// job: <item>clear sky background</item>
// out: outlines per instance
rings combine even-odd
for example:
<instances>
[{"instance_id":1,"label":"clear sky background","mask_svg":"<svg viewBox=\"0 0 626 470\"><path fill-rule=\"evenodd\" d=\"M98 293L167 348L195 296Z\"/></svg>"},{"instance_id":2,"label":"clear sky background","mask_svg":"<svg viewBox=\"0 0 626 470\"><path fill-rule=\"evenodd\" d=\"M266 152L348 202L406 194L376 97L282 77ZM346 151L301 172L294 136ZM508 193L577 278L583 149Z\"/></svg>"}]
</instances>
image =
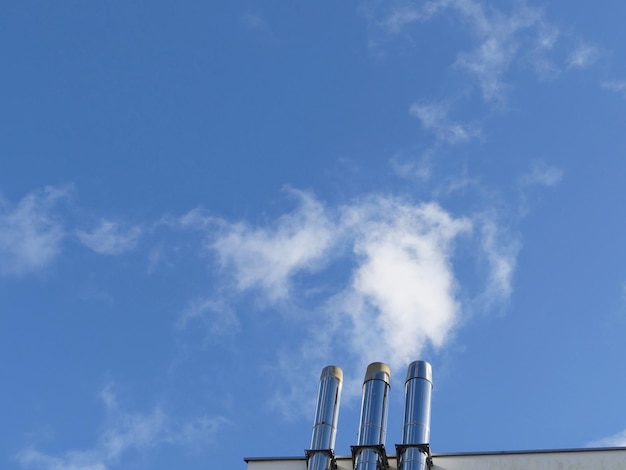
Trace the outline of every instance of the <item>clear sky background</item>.
<instances>
[{"instance_id":1,"label":"clear sky background","mask_svg":"<svg viewBox=\"0 0 626 470\"><path fill-rule=\"evenodd\" d=\"M299 456L309 446L319 374L326 364L341 365L346 376L335 452L345 456L356 441L362 379L369 361L386 361L392 369L387 448L400 441L403 386L407 363L420 358L433 363L434 387L431 443L434 452L562 448L626 444L626 250L626 31L626 3L620 0L485 1L481 0L265 2L66 0L62 1L4 0L0 4L0 402L0 468L57 470L245 468L244 456Z\"/></svg>"}]
</instances>

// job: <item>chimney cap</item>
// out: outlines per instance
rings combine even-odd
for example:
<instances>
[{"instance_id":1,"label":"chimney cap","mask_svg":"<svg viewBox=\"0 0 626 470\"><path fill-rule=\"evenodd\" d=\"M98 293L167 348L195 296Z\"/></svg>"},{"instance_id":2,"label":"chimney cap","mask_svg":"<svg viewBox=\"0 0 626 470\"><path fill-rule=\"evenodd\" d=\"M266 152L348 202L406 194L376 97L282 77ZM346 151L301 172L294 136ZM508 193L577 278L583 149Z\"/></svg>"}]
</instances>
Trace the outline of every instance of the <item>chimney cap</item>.
<instances>
[{"instance_id":1,"label":"chimney cap","mask_svg":"<svg viewBox=\"0 0 626 470\"><path fill-rule=\"evenodd\" d=\"M333 365L325 366L320 375L320 380L326 377L330 377L335 378L342 382L343 378L343 372L341 368L337 366Z\"/></svg>"},{"instance_id":2,"label":"chimney cap","mask_svg":"<svg viewBox=\"0 0 626 470\"><path fill-rule=\"evenodd\" d=\"M388 365L384 363L380 362L375 362L368 365L364 379L364 383L370 380L382 380L389 384L390 384L390 369Z\"/></svg>"},{"instance_id":3,"label":"chimney cap","mask_svg":"<svg viewBox=\"0 0 626 470\"><path fill-rule=\"evenodd\" d=\"M431 364L425 361L413 361L408 367L406 381L407 382L410 380L419 378L424 379L432 383L432 368Z\"/></svg>"}]
</instances>

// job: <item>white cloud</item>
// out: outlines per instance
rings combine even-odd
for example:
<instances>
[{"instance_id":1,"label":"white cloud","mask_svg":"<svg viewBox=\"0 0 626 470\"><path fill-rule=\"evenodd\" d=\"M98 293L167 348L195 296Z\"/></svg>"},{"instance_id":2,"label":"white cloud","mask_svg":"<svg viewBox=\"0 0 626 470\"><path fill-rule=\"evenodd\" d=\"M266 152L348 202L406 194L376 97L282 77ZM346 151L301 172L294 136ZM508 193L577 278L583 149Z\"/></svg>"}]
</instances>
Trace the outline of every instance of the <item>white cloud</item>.
<instances>
[{"instance_id":1,"label":"white cloud","mask_svg":"<svg viewBox=\"0 0 626 470\"><path fill-rule=\"evenodd\" d=\"M231 270L234 274L238 289L243 290L255 287L263 288L272 302L288 297L290 288L289 281L291 276L298 271L310 271L315 269L329 248L331 241L332 229L321 205L311 196L303 192L292 191L299 198L300 206L297 211L281 216L272 227L255 228L243 223L223 224L223 229L212 242L210 246L218 255L222 267Z\"/></svg>"},{"instance_id":2,"label":"white cloud","mask_svg":"<svg viewBox=\"0 0 626 470\"><path fill-rule=\"evenodd\" d=\"M559 28L554 25L543 22L541 22L539 29L538 35L536 39L536 48L539 50L544 50L548 51L553 49L559 38L561 34Z\"/></svg>"},{"instance_id":3,"label":"white cloud","mask_svg":"<svg viewBox=\"0 0 626 470\"><path fill-rule=\"evenodd\" d=\"M374 360L383 357L396 367L417 357L429 344L436 348L443 346L459 322L462 308L453 262L455 241L461 236L471 238L474 223L481 228L477 241L479 257L488 267L482 297L505 299L512 291L511 282L518 248L502 241L505 234L493 220L488 226L485 216L454 217L435 203L414 204L397 198L375 195L331 211L325 208L310 195L306 195L301 205L296 211L278 218L269 227L257 228L240 223L231 224L212 245L234 278L237 289L254 288L269 300L302 298L302 291L290 287L293 277L307 271L312 277L311 267L340 262L348 268L342 285L326 288L326 305L322 310L331 312L325 321L330 328L335 325L335 334L345 336L352 354ZM191 305L179 322L210 313L211 317L224 308L209 301ZM324 349L330 354L331 345Z\"/></svg>"},{"instance_id":4,"label":"white cloud","mask_svg":"<svg viewBox=\"0 0 626 470\"><path fill-rule=\"evenodd\" d=\"M203 415L182 424L175 433L171 434L170 442L174 444L188 446L194 448L198 447L202 448L206 444L214 441L220 430L225 425L229 425L230 421L224 417L218 416L210 416Z\"/></svg>"},{"instance_id":5,"label":"white cloud","mask_svg":"<svg viewBox=\"0 0 626 470\"><path fill-rule=\"evenodd\" d=\"M537 36L531 49L527 56L528 59L538 77L548 79L557 77L561 71L555 60L551 59L548 54L553 51L557 42L561 38L561 33L558 27L541 20L538 26Z\"/></svg>"},{"instance_id":6,"label":"white cloud","mask_svg":"<svg viewBox=\"0 0 626 470\"><path fill-rule=\"evenodd\" d=\"M532 166L531 171L521 176L519 181L524 186L535 185L548 186L553 186L559 183L562 179L564 173L562 169L552 166L547 165L544 161L535 161Z\"/></svg>"},{"instance_id":7,"label":"white cloud","mask_svg":"<svg viewBox=\"0 0 626 470\"><path fill-rule=\"evenodd\" d=\"M466 218L455 219L436 204L411 205L392 198L376 198L366 204L347 208L343 218L354 232L354 251L357 263L350 284L340 296L341 306L350 318L353 330L350 335L353 345L360 357L375 360L385 357L387 362L395 368L419 356L426 344L441 347L459 318L460 306L455 296L457 287L451 263L452 247L455 238L471 230L471 221Z\"/></svg>"},{"instance_id":8,"label":"white cloud","mask_svg":"<svg viewBox=\"0 0 626 470\"><path fill-rule=\"evenodd\" d=\"M21 275L42 269L49 265L61 250L61 243L65 235L64 227L54 216L53 211L56 202L67 195L68 190L48 187L43 190L31 192L20 200L18 204L14 206L0 198L0 275Z\"/></svg>"},{"instance_id":9,"label":"white cloud","mask_svg":"<svg viewBox=\"0 0 626 470\"><path fill-rule=\"evenodd\" d=\"M161 217L155 224L156 227L160 226L164 226L176 229L184 229L205 230L213 226L219 226L222 222L220 219L210 216L204 208L197 207L178 217L167 215Z\"/></svg>"},{"instance_id":10,"label":"white cloud","mask_svg":"<svg viewBox=\"0 0 626 470\"><path fill-rule=\"evenodd\" d=\"M241 15L240 19L242 26L252 33L260 40L264 41L266 43L276 43L277 39L270 23L264 14L258 11L246 11Z\"/></svg>"},{"instance_id":11,"label":"white cloud","mask_svg":"<svg viewBox=\"0 0 626 470\"><path fill-rule=\"evenodd\" d=\"M626 80L613 80L611 81L607 81L602 83L602 87L611 91L621 94L626 99Z\"/></svg>"},{"instance_id":12,"label":"white cloud","mask_svg":"<svg viewBox=\"0 0 626 470\"><path fill-rule=\"evenodd\" d=\"M453 144L464 143L476 137L480 136L480 129L475 125L463 124L452 122L448 119L448 111L447 106L440 104L426 104L414 103L410 108L410 114L419 119L424 128L433 132L439 141Z\"/></svg>"},{"instance_id":13,"label":"white cloud","mask_svg":"<svg viewBox=\"0 0 626 470\"><path fill-rule=\"evenodd\" d=\"M90 232L82 231L77 232L78 239L86 246L98 254L111 255L118 255L130 251L136 247L141 232L141 228L137 226L126 228L121 227L119 223L107 220L102 220L99 225Z\"/></svg>"},{"instance_id":14,"label":"white cloud","mask_svg":"<svg viewBox=\"0 0 626 470\"><path fill-rule=\"evenodd\" d=\"M395 174L402 178L413 179L420 181L426 181L430 179L431 175L430 159L431 155L429 151L416 160L409 159L405 159L400 155L396 155L389 161Z\"/></svg>"},{"instance_id":15,"label":"white cloud","mask_svg":"<svg viewBox=\"0 0 626 470\"><path fill-rule=\"evenodd\" d=\"M417 9L407 5L402 5L404 6L394 8L385 21L386 28L391 32L396 33L401 31L405 26L414 22L422 18Z\"/></svg>"},{"instance_id":16,"label":"white cloud","mask_svg":"<svg viewBox=\"0 0 626 470\"><path fill-rule=\"evenodd\" d=\"M452 2L449 0L429 0L420 3L414 2L400 1L385 3L385 5L388 9L383 18L379 23L387 32L396 34L401 32L409 25L418 21L424 21L429 19L440 11L448 7ZM371 13L371 9L367 9L370 12L369 16L375 16L375 13Z\"/></svg>"},{"instance_id":17,"label":"white cloud","mask_svg":"<svg viewBox=\"0 0 626 470\"><path fill-rule=\"evenodd\" d=\"M484 216L479 219L480 223L481 243L484 256L488 265L488 271L486 287L480 297L484 306L488 307L500 302L508 300L513 291L512 280L516 265L517 256L521 247L521 242L497 224L494 216Z\"/></svg>"},{"instance_id":18,"label":"white cloud","mask_svg":"<svg viewBox=\"0 0 626 470\"><path fill-rule=\"evenodd\" d=\"M373 12L374 8L367 9L369 18L375 18L374 22L388 34L398 34L404 32L412 23L428 21L436 15L448 12L465 25L472 38L470 49L458 53L454 64L473 76L481 91L485 101L496 102L503 100L507 86L503 77L514 62L522 58L529 60L540 77L553 75L559 70L545 55L552 50L560 35L558 28L547 22L541 9L529 7L523 2L517 2L515 8L507 12L477 0L436 0L421 2L400 1L381 3L383 11Z\"/></svg>"},{"instance_id":19,"label":"white cloud","mask_svg":"<svg viewBox=\"0 0 626 470\"><path fill-rule=\"evenodd\" d=\"M512 279L520 243L494 216L479 212L456 217L434 202L416 203L396 197L376 194L335 208L326 207L309 194L300 194L301 203L294 211L268 221L261 227L241 222L222 222L216 236L214 228L209 228L206 235L221 264L227 268L224 282L237 290L252 289L262 298L272 303L279 299L287 302L291 312L297 312L305 333L295 354L291 348L279 359L286 382L270 404L288 416L301 409L306 392L300 385L304 364L312 367L335 357L362 365L375 360L386 361L396 370L422 355L425 349L444 347L476 304L487 310L506 300L513 291ZM236 317L220 302L200 300L190 305L178 322L181 326L196 318L216 323L218 328L236 321ZM476 258L460 256L462 263L475 261L480 267L481 278L473 281L471 287L463 286L459 280L456 266L459 244L470 247ZM306 286L293 280L308 275ZM321 295L307 296L312 285ZM333 270L332 282L328 281L327 268ZM352 384L359 388L358 380L345 379ZM347 382L344 391L350 396Z\"/></svg>"},{"instance_id":20,"label":"white cloud","mask_svg":"<svg viewBox=\"0 0 626 470\"><path fill-rule=\"evenodd\" d=\"M113 422L107 428L101 436L99 446L104 461L116 461L126 452L132 449L139 450L150 448L166 440L167 432L167 417L160 408L157 407L147 414L118 412L111 418Z\"/></svg>"},{"instance_id":21,"label":"white cloud","mask_svg":"<svg viewBox=\"0 0 626 470\"><path fill-rule=\"evenodd\" d=\"M400 162L399 160L395 159L391 161L392 167L396 175L397 175L403 178L412 179L416 179L422 181L427 181L431 176L431 169L427 158L423 158L418 161L413 162L411 161Z\"/></svg>"},{"instance_id":22,"label":"white cloud","mask_svg":"<svg viewBox=\"0 0 626 470\"><path fill-rule=\"evenodd\" d=\"M586 68L596 62L600 55L599 50L595 47L588 44L581 44L571 53L568 59L568 69L575 68Z\"/></svg>"},{"instance_id":23,"label":"white cloud","mask_svg":"<svg viewBox=\"0 0 626 470\"><path fill-rule=\"evenodd\" d=\"M118 409L118 402L117 397L115 393L115 384L111 382L103 387L98 396L102 401L105 407L106 411L112 411Z\"/></svg>"},{"instance_id":24,"label":"white cloud","mask_svg":"<svg viewBox=\"0 0 626 470\"><path fill-rule=\"evenodd\" d=\"M197 299L189 303L178 319L176 326L181 329L186 328L189 323L195 320L201 320L209 325L209 331L213 334L220 334L229 331L237 330L239 327L239 320L230 306L223 300L209 298L205 299Z\"/></svg>"},{"instance_id":25,"label":"white cloud","mask_svg":"<svg viewBox=\"0 0 626 470\"><path fill-rule=\"evenodd\" d=\"M480 183L479 179L468 176L467 170L463 170L460 174L447 177L438 185L433 189L433 195L436 199L444 195L450 195L456 193L466 193L470 188L474 188L478 187Z\"/></svg>"},{"instance_id":26,"label":"white cloud","mask_svg":"<svg viewBox=\"0 0 626 470\"><path fill-rule=\"evenodd\" d=\"M589 447L626 447L626 429L611 436L600 439L592 442L587 445Z\"/></svg>"},{"instance_id":27,"label":"white cloud","mask_svg":"<svg viewBox=\"0 0 626 470\"><path fill-rule=\"evenodd\" d=\"M220 426L229 422L223 417L210 417L202 416L188 421L178 422L171 419L159 406L146 413L130 413L120 408L114 390L115 384L107 384L99 394L105 406L106 416L104 428L93 448L82 450L73 449L56 456L47 454L30 445L18 453L15 458L22 468L46 470L105 470L118 465L125 455L133 451L141 452L162 445L175 445L195 447L199 444L206 444L213 441Z\"/></svg>"},{"instance_id":28,"label":"white cloud","mask_svg":"<svg viewBox=\"0 0 626 470\"><path fill-rule=\"evenodd\" d=\"M61 457L56 457L45 454L32 447L28 447L20 452L16 458L22 468L29 468L43 470L106 470L109 468L105 463L101 461L99 456L90 452L72 451L67 452Z\"/></svg>"},{"instance_id":29,"label":"white cloud","mask_svg":"<svg viewBox=\"0 0 626 470\"><path fill-rule=\"evenodd\" d=\"M244 26L249 29L255 31L266 32L270 31L269 25L267 21L261 14L248 11L242 15L241 20Z\"/></svg>"},{"instance_id":30,"label":"white cloud","mask_svg":"<svg viewBox=\"0 0 626 470\"><path fill-rule=\"evenodd\" d=\"M477 79L485 101L501 100L504 96L505 86L502 77L518 54L523 41L520 35L524 31L542 24L542 14L540 10L530 8L523 4L516 10L508 14L495 10L486 11L482 4L471 0L457 0L454 5L461 17L470 24L479 41L479 46L472 51L462 53L457 57L456 65L465 69Z\"/></svg>"}]
</instances>

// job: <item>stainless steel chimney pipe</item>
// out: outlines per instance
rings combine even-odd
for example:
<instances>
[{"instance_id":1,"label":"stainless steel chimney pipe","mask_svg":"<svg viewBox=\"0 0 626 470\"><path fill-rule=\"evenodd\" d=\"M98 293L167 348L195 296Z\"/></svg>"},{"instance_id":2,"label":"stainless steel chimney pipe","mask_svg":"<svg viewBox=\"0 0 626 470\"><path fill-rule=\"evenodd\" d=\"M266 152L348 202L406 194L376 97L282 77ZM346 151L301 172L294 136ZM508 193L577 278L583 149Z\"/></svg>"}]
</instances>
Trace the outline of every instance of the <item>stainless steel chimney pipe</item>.
<instances>
[{"instance_id":1,"label":"stainless steel chimney pipe","mask_svg":"<svg viewBox=\"0 0 626 470\"><path fill-rule=\"evenodd\" d=\"M343 377L342 369L336 366L331 365L324 368L321 373L315 417L313 426L311 443L308 461L308 470L329 470L332 459L332 454L335 443L340 400ZM314 452L320 450L328 452Z\"/></svg>"},{"instance_id":2,"label":"stainless steel chimney pipe","mask_svg":"<svg viewBox=\"0 0 626 470\"><path fill-rule=\"evenodd\" d=\"M409 365L405 385L405 402L402 438L402 445L398 454L398 470L424 470L427 464L428 448L430 433L431 397L432 389L432 366L426 361L415 361Z\"/></svg>"},{"instance_id":3,"label":"stainless steel chimney pipe","mask_svg":"<svg viewBox=\"0 0 626 470\"><path fill-rule=\"evenodd\" d=\"M358 435L358 446L375 446L384 445L386 434L387 410L390 381L390 369L387 364L376 362L369 365L366 372L363 385L363 395L359 430ZM378 470L381 455L373 449L364 448L359 450L355 458L355 470Z\"/></svg>"}]
</instances>

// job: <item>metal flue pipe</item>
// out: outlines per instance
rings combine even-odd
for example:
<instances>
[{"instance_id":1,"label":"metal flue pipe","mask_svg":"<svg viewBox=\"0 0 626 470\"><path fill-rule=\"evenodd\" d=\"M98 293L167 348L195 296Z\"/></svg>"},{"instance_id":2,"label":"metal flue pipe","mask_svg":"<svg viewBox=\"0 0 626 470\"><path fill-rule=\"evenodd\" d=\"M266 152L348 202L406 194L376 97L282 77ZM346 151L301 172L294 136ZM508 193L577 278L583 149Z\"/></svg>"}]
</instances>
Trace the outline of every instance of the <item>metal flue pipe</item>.
<instances>
[{"instance_id":1,"label":"metal flue pipe","mask_svg":"<svg viewBox=\"0 0 626 470\"><path fill-rule=\"evenodd\" d=\"M384 446L386 434L387 410L390 381L390 369L387 364L376 362L369 365L366 372L363 385L363 393L360 422L358 436L358 446ZM373 448L363 448L358 450L355 459L355 470L378 470L382 455Z\"/></svg>"},{"instance_id":2,"label":"metal flue pipe","mask_svg":"<svg viewBox=\"0 0 626 470\"><path fill-rule=\"evenodd\" d=\"M321 373L315 417L313 426L311 444L309 452L308 465L308 470L329 470L331 464L336 435L339 408L343 377L343 373L340 367L330 365L324 368Z\"/></svg>"},{"instance_id":3,"label":"metal flue pipe","mask_svg":"<svg viewBox=\"0 0 626 470\"><path fill-rule=\"evenodd\" d=\"M405 385L405 402L402 438L402 446L399 446L398 459L398 470L425 470L427 465L428 447L430 436L431 395L432 391L432 366L426 361L415 361L409 365Z\"/></svg>"}]
</instances>

